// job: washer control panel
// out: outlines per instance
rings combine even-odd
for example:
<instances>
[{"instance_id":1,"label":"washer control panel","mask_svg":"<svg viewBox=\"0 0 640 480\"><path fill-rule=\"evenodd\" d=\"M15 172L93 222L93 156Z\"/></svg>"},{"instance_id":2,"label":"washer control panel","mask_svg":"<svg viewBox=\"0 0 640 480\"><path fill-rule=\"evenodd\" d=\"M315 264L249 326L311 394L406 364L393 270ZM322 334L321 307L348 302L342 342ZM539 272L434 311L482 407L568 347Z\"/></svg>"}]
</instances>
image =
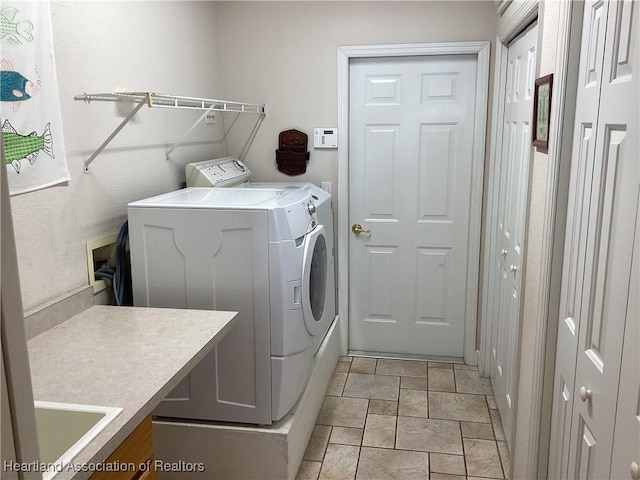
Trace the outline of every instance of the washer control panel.
<instances>
[{"instance_id":1,"label":"washer control panel","mask_svg":"<svg viewBox=\"0 0 640 480\"><path fill-rule=\"evenodd\" d=\"M226 158L215 159L199 162L187 164L185 172L187 187L215 187L232 186L240 184L247 181L252 173L246 165L235 157L224 157Z\"/></svg>"}]
</instances>

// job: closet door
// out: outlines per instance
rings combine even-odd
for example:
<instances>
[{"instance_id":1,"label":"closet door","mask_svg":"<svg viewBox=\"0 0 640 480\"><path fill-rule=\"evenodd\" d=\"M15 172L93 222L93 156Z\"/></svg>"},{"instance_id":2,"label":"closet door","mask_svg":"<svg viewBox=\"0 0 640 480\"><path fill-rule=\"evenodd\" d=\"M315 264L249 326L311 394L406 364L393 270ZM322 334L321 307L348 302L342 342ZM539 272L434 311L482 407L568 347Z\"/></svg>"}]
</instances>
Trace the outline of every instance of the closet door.
<instances>
[{"instance_id":1,"label":"closet door","mask_svg":"<svg viewBox=\"0 0 640 480\"><path fill-rule=\"evenodd\" d=\"M581 47L571 165L561 291L553 401L548 478L558 479L567 477L569 456L569 449L578 336L583 306L583 284L587 283L585 251L592 173L594 167L595 133L598 112L605 38L604 29L606 24L607 4L597 0L587 0L584 7Z\"/></svg>"},{"instance_id":2,"label":"closet door","mask_svg":"<svg viewBox=\"0 0 640 480\"><path fill-rule=\"evenodd\" d=\"M522 273L528 176L531 153L531 121L533 109L533 92L535 77L535 65L538 28L536 23L511 43L508 50L504 121L502 129L503 145L500 167L498 209L494 232L496 240L492 264L489 268L494 268L492 289L496 308L494 313L491 343L491 366L490 375L497 404L510 449L515 417L515 396L517 388L516 368L518 363L518 335L520 316Z\"/></svg>"},{"instance_id":3,"label":"closet door","mask_svg":"<svg viewBox=\"0 0 640 480\"><path fill-rule=\"evenodd\" d=\"M638 294L640 290L640 228L638 228L640 217L636 217L636 225L635 242L631 272L632 277L629 289L629 302L627 307L623 354L618 403L618 408L616 416L611 473L609 478L616 479L629 479L636 480L640 479L640 350L639 346L640 332L640 300Z\"/></svg>"},{"instance_id":4,"label":"closet door","mask_svg":"<svg viewBox=\"0 0 640 480\"><path fill-rule=\"evenodd\" d=\"M633 1L599 2L586 4L584 19L572 171L562 290L561 319L559 328L555 400L549 478L609 478L617 398L629 287L640 174L638 159L633 149L638 140L636 106L629 102L638 86L637 76L633 73L636 48L632 10ZM580 108L583 102L590 108Z\"/></svg>"},{"instance_id":5,"label":"closet door","mask_svg":"<svg viewBox=\"0 0 640 480\"><path fill-rule=\"evenodd\" d=\"M627 307L619 391L615 425L614 439L610 478L640 480L640 297L640 203L636 208L634 247ZM638 159L640 152L640 146L637 140L640 129L639 122L635 121L631 126L630 132L637 142L630 144L630 156ZM629 102L636 107L636 113L640 102L640 89L635 88ZM636 3L633 14L635 23L635 38L637 43L640 9ZM639 194L636 202L640 202Z\"/></svg>"},{"instance_id":6,"label":"closet door","mask_svg":"<svg viewBox=\"0 0 640 480\"><path fill-rule=\"evenodd\" d=\"M633 70L636 53L632 40L633 25L632 16L633 3L629 1L611 1L607 19L602 80L596 134L595 155L589 211L586 253L588 264L585 277L588 281L583 288L584 308L578 339L578 349L570 457L576 459L569 468L569 476L573 478L609 478L614 426L612 420L615 416L623 340L628 299L639 181L640 177L638 159L631 151L639 140L629 122L637 121L638 110L629 102L638 86L637 76Z\"/></svg>"}]
</instances>

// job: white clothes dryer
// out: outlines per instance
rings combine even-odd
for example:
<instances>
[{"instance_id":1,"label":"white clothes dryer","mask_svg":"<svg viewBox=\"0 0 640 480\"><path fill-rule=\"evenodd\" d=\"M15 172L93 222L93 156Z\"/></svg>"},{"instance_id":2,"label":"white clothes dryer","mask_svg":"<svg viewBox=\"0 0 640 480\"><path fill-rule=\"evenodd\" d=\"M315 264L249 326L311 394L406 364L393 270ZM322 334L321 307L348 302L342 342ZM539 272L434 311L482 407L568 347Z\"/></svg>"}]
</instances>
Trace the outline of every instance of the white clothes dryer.
<instances>
[{"instance_id":1,"label":"white clothes dryer","mask_svg":"<svg viewBox=\"0 0 640 480\"><path fill-rule=\"evenodd\" d=\"M325 297L327 240L324 227L318 221L311 192L305 189L235 188L189 188L132 203L128 206L134 304L138 306L230 310L239 312L239 320L229 333L153 413L160 416L219 421L267 424L280 419L294 406L306 386L312 367L314 352L314 342L303 319L305 312L315 315L321 309L319 299Z\"/></svg>"},{"instance_id":2,"label":"white clothes dryer","mask_svg":"<svg viewBox=\"0 0 640 480\"><path fill-rule=\"evenodd\" d=\"M326 243L326 282L324 302L319 298L314 298L310 303L315 305L315 309L303 309L303 318L308 332L313 338L315 355L337 315L336 292L334 234L334 219L331 194L316 185L309 182L250 182L251 171L245 164L236 157L232 156L187 164L185 171L187 186L247 188L255 189L270 188L289 190L303 189L311 194L319 223L324 226ZM318 296L319 287L312 290L306 290L306 294L313 292ZM322 303L322 311L319 309Z\"/></svg>"}]
</instances>

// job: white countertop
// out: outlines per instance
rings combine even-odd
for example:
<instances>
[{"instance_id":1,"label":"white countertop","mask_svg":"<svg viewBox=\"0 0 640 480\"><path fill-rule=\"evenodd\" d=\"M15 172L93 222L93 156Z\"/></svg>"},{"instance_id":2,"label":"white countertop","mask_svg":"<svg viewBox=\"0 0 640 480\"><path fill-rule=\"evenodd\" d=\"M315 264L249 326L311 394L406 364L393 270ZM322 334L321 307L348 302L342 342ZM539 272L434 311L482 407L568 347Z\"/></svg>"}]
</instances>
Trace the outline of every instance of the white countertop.
<instances>
[{"instance_id":1,"label":"white countertop","mask_svg":"<svg viewBox=\"0 0 640 480\"><path fill-rule=\"evenodd\" d=\"M124 410L71 461L75 464L103 462L154 408L225 335L237 319L237 312L101 306L94 306L30 340L28 344L34 400L120 407ZM53 480L82 479L90 477L90 472L59 472Z\"/></svg>"}]
</instances>

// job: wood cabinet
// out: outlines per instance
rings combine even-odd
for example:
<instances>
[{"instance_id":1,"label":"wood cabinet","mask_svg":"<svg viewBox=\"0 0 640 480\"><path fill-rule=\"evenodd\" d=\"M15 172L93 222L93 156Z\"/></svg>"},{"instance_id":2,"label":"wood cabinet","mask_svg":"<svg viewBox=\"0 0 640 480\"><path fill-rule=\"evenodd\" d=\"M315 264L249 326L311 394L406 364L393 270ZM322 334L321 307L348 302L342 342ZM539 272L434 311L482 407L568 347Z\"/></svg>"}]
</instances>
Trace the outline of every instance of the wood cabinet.
<instances>
[{"instance_id":1,"label":"wood cabinet","mask_svg":"<svg viewBox=\"0 0 640 480\"><path fill-rule=\"evenodd\" d=\"M154 467L152 423L152 419L150 414L126 439L108 458L104 463L123 466L131 464L133 468L123 468L124 471L114 472L97 472L90 477L90 480L157 480L157 473Z\"/></svg>"}]
</instances>

